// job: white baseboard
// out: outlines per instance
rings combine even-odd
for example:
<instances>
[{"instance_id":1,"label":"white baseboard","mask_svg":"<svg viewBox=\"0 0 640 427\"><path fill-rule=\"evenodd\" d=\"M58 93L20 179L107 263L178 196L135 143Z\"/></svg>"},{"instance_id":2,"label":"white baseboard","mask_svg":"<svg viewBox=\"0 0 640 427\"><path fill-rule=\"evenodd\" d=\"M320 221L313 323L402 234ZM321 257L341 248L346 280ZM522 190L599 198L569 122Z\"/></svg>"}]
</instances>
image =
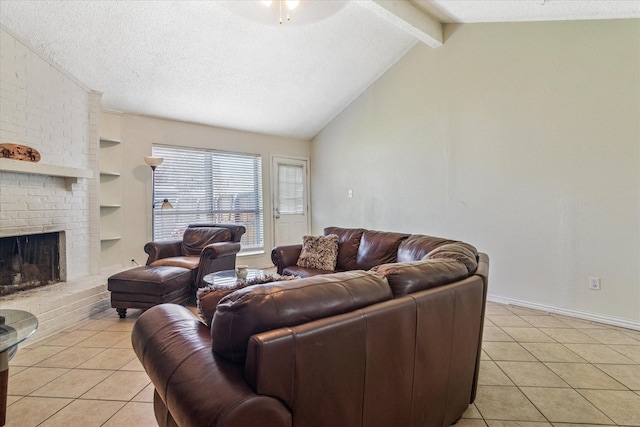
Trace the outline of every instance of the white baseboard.
<instances>
[{"instance_id":1,"label":"white baseboard","mask_svg":"<svg viewBox=\"0 0 640 427\"><path fill-rule=\"evenodd\" d=\"M497 296L489 294L487 298L489 301L523 307L567 316L601 323L640 331L640 322L630 320L611 316L563 308L514 299Z\"/></svg>"}]
</instances>

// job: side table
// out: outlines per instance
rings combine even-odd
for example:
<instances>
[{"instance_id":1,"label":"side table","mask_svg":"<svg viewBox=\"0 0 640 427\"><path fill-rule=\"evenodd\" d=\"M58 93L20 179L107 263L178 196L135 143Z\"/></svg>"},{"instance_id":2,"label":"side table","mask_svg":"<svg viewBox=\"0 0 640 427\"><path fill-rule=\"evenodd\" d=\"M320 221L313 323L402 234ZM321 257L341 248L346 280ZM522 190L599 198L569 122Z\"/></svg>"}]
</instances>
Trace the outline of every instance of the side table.
<instances>
[{"instance_id":1,"label":"side table","mask_svg":"<svg viewBox=\"0 0 640 427\"><path fill-rule=\"evenodd\" d=\"M220 271L208 274L203 277L203 281L208 285L220 290L230 290L240 286L246 281L264 276L264 271L257 269L247 269L247 275L246 279L238 279L235 270L228 270Z\"/></svg>"},{"instance_id":2,"label":"side table","mask_svg":"<svg viewBox=\"0 0 640 427\"><path fill-rule=\"evenodd\" d=\"M8 386L9 360L15 355L18 344L22 342L32 335L36 330L38 326L38 320L34 315L28 312L20 310L14 310L0 309L0 426L4 426L6 422L6 413Z\"/></svg>"},{"instance_id":3,"label":"side table","mask_svg":"<svg viewBox=\"0 0 640 427\"><path fill-rule=\"evenodd\" d=\"M223 297L244 286L248 280L264 277L264 271L256 269L247 269L247 275L246 279L238 279L235 270L228 270L211 273L204 276L203 281L207 284L206 289L199 290L197 294L197 301L198 311L205 324L210 325L218 303Z\"/></svg>"}]
</instances>

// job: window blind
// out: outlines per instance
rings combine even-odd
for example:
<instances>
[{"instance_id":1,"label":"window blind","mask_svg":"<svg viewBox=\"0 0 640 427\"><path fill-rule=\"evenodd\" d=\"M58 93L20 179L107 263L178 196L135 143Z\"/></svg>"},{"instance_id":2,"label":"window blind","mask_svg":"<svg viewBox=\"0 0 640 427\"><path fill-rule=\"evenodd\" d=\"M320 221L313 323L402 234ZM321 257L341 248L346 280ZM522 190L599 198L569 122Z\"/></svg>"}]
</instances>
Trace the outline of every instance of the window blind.
<instances>
[{"instance_id":1,"label":"window blind","mask_svg":"<svg viewBox=\"0 0 640 427\"><path fill-rule=\"evenodd\" d=\"M303 167L298 165L290 165L280 164L278 168L278 203L279 213L284 215L291 214L301 215L304 214L304 198Z\"/></svg>"},{"instance_id":2,"label":"window blind","mask_svg":"<svg viewBox=\"0 0 640 427\"><path fill-rule=\"evenodd\" d=\"M154 240L180 240L185 228L191 223L222 223L244 225L247 230L242 239L242 252L264 250L261 156L256 155L205 150L159 146L153 146L152 151L153 156L163 157L165 161L155 170L154 201ZM173 209L159 209L165 197L172 205Z\"/></svg>"}]
</instances>

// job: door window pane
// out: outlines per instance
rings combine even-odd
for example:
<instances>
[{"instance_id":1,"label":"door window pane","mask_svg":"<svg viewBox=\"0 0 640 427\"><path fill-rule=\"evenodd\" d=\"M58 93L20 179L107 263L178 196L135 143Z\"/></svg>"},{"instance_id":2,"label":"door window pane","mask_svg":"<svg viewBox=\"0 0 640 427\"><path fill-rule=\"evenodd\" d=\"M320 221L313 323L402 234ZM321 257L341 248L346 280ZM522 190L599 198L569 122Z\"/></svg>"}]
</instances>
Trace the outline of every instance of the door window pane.
<instances>
[{"instance_id":1,"label":"door window pane","mask_svg":"<svg viewBox=\"0 0 640 427\"><path fill-rule=\"evenodd\" d=\"M290 165L280 164L278 167L278 202L279 212L281 215L294 214L299 215L304 214L304 182L303 167L300 165Z\"/></svg>"}]
</instances>

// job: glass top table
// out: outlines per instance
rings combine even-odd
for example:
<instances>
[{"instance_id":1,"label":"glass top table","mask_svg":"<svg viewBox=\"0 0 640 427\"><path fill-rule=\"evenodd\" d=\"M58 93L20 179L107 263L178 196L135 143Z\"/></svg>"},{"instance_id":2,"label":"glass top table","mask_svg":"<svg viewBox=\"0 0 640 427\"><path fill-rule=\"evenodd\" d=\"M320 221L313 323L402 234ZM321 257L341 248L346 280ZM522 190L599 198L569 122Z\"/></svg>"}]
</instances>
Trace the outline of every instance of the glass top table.
<instances>
[{"instance_id":1,"label":"glass top table","mask_svg":"<svg viewBox=\"0 0 640 427\"><path fill-rule=\"evenodd\" d=\"M38 321L35 315L25 311L19 310L0 309L0 409L0 426L4 426L6 421L7 390L8 384L9 361L16 352L18 344L30 337L36 330L38 326Z\"/></svg>"},{"instance_id":2,"label":"glass top table","mask_svg":"<svg viewBox=\"0 0 640 427\"><path fill-rule=\"evenodd\" d=\"M236 270L227 270L211 273L203 277L204 282L215 289L222 290L226 290L233 289L242 285L248 280L259 278L264 276L264 271L257 269L247 269L247 275L246 279L239 279L236 274Z\"/></svg>"},{"instance_id":3,"label":"glass top table","mask_svg":"<svg viewBox=\"0 0 640 427\"><path fill-rule=\"evenodd\" d=\"M30 337L36 330L38 326L38 320L34 315L28 312L20 310L14 310L0 309L0 353L8 350Z\"/></svg>"}]
</instances>

